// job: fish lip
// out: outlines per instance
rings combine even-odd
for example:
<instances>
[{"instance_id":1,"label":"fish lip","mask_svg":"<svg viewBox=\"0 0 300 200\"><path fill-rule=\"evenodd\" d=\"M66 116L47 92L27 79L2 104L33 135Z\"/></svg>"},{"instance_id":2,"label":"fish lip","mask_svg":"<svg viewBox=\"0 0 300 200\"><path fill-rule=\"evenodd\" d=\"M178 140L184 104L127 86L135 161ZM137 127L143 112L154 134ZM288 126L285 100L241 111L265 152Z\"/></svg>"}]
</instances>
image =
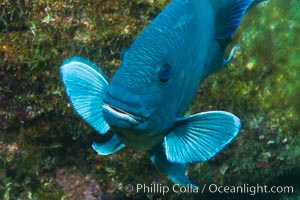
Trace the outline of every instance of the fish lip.
<instances>
[{"instance_id":1,"label":"fish lip","mask_svg":"<svg viewBox=\"0 0 300 200\"><path fill-rule=\"evenodd\" d=\"M137 125L143 123L141 122L145 121L145 118L141 117L143 116L138 116L127 112L121 109L106 103L104 103L102 107L104 113L105 112L111 114L116 117L122 120L127 121L133 125Z\"/></svg>"}]
</instances>

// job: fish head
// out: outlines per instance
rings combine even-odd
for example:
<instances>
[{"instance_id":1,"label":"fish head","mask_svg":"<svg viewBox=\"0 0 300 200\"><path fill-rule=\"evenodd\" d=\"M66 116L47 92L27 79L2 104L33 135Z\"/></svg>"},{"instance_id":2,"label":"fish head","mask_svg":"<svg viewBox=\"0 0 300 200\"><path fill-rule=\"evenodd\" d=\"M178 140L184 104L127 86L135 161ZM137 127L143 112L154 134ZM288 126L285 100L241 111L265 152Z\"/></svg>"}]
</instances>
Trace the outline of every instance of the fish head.
<instances>
[{"instance_id":1,"label":"fish head","mask_svg":"<svg viewBox=\"0 0 300 200\"><path fill-rule=\"evenodd\" d=\"M148 138L154 135L162 135L171 127L175 119L178 105L177 103L178 89L178 80L176 67L174 67L174 61L170 57L169 49L159 48L154 41L144 44L138 41L133 43L131 47L127 49L122 53L120 66L114 75L108 87L104 98L103 113L105 121L109 124L111 128L123 133L130 132L137 132L143 138ZM148 48L142 48L146 46Z\"/></svg>"}]
</instances>

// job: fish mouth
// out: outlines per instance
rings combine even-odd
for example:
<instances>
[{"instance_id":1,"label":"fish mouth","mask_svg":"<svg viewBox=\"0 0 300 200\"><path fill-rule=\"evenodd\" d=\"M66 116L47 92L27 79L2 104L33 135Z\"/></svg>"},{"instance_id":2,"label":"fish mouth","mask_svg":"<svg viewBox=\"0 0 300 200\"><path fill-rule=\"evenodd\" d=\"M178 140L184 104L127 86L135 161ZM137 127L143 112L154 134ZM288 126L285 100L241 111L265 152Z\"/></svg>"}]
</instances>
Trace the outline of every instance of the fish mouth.
<instances>
[{"instance_id":1,"label":"fish mouth","mask_svg":"<svg viewBox=\"0 0 300 200\"><path fill-rule=\"evenodd\" d=\"M130 123L130 124L134 125L138 125L145 121L145 118L140 116L135 115L127 112L121 109L111 105L107 104L104 103L102 107L104 115L109 115L115 118L115 119Z\"/></svg>"}]
</instances>

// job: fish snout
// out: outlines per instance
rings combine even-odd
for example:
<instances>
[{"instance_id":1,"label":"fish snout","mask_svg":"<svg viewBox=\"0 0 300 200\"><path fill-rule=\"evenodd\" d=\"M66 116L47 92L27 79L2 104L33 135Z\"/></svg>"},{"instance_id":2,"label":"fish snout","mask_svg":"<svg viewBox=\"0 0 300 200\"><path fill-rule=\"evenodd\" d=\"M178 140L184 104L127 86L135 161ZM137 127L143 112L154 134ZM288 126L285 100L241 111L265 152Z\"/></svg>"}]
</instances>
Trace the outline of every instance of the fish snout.
<instances>
[{"instance_id":1,"label":"fish snout","mask_svg":"<svg viewBox=\"0 0 300 200\"><path fill-rule=\"evenodd\" d=\"M128 128L133 127L139 125L142 121L143 119L138 116L135 116L120 109L115 107L108 104L105 104L102 106L103 116L105 120L109 125L113 127L124 128Z\"/></svg>"},{"instance_id":2,"label":"fish snout","mask_svg":"<svg viewBox=\"0 0 300 200\"><path fill-rule=\"evenodd\" d=\"M108 87L106 94L103 100L104 103L102 107L103 109L103 115L105 120L110 126L122 128L132 128L137 126L141 124L149 118L153 112L153 108L150 109L142 95L137 95L132 92L125 89L118 87L114 86L112 87Z\"/></svg>"}]
</instances>

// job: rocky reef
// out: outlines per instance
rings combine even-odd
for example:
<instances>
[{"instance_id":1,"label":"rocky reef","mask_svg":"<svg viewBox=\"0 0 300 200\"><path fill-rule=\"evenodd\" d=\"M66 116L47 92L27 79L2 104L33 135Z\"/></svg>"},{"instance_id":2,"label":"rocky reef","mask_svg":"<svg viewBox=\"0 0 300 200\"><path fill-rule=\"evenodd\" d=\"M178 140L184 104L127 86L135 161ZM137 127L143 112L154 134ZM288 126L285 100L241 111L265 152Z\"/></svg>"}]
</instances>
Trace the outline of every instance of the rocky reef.
<instances>
[{"instance_id":1,"label":"rocky reef","mask_svg":"<svg viewBox=\"0 0 300 200\"><path fill-rule=\"evenodd\" d=\"M100 66L110 78L120 64L119 56L123 48L129 46L136 37L168 2L167 0L125 0L121 1L109 0L93 1L89 0L25 1L5 1L0 2L0 199L160 199L164 198L181 199L203 198L218 199L225 197L239 200L241 196L207 192L194 194L190 192L182 193L169 192L163 196L159 193L128 192L124 189L127 184L158 184L172 186L170 182L155 169L145 152L126 148L112 156L98 156L90 147L94 140L101 142L106 141L110 136L100 136L76 115L66 97L58 72L60 64L64 59L77 55L88 58ZM204 80L189 111L191 113L212 110L224 110L233 113L241 118L243 125L240 135L218 155L207 163L198 163L189 165L189 175L193 181L201 187L206 184L234 186L244 185L293 186L293 194L257 194L250 197L274 199L300 199L300 193L300 115L300 39L300 4L299 0L279 1L270 0L253 8L247 13L232 40L232 44L239 45L229 66Z\"/></svg>"}]
</instances>

